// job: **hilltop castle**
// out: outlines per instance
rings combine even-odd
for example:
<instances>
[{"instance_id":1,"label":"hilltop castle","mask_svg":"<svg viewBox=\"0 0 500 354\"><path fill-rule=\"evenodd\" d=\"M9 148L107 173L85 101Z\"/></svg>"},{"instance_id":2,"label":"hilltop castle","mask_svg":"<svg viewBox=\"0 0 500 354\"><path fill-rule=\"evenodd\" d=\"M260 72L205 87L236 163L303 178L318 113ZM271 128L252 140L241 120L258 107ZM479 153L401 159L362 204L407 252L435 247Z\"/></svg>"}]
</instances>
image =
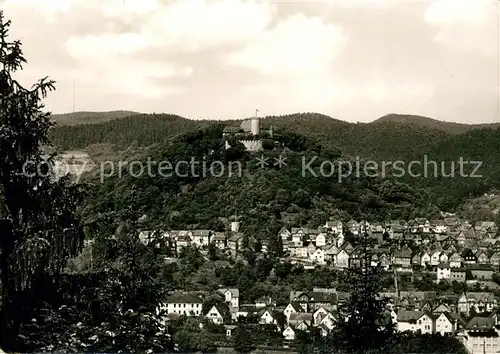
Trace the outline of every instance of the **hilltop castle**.
<instances>
[{"instance_id":1,"label":"hilltop castle","mask_svg":"<svg viewBox=\"0 0 500 354\"><path fill-rule=\"evenodd\" d=\"M271 125L268 129L261 129L260 118L256 115L248 119L246 119L241 123L239 127L235 126L226 126L223 131L223 138L225 141L225 149L230 147L228 139L235 138L245 146L246 150L254 152L263 150L262 138L266 138L273 139L273 129Z\"/></svg>"}]
</instances>

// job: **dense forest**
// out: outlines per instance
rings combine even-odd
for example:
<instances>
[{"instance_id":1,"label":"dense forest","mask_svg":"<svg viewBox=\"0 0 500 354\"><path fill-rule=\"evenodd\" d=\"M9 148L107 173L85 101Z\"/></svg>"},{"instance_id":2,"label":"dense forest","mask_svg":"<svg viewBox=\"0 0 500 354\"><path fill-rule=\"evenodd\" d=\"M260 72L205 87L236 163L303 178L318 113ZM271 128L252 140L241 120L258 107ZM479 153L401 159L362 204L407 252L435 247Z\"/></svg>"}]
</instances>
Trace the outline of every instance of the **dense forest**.
<instances>
[{"instance_id":1,"label":"dense forest","mask_svg":"<svg viewBox=\"0 0 500 354\"><path fill-rule=\"evenodd\" d=\"M415 189L424 189L428 195L428 203L434 204L444 211L455 211L467 200L500 187L499 146L500 129L492 125L464 125L442 122L422 117L390 115L370 123L353 124L315 113L304 113L281 116L272 116L261 119L264 126L272 125L275 130L302 136L320 145L323 150L352 159L356 158L369 159L381 164L385 161L403 161L407 164L413 161L424 162L424 156L430 161L436 161L438 177L434 176L433 169L428 177L396 176L398 180L409 185ZM180 135L213 126L234 124L240 121L226 121L190 120L178 116L165 114L143 114L129 116L100 123L56 126L51 132L51 138L56 148L60 151L79 149L97 151L96 146L104 143L113 145L114 157L123 156L120 152L129 151L149 153L151 148L163 148ZM477 173L482 177L478 178L461 177L458 163L461 157L465 161L483 161ZM443 177L443 173L449 175L452 168L455 172L453 178ZM472 172L474 166L467 166L465 171Z\"/></svg>"},{"instance_id":2,"label":"dense forest","mask_svg":"<svg viewBox=\"0 0 500 354\"><path fill-rule=\"evenodd\" d=\"M163 176L145 173L140 177L128 168L124 168L121 175L116 171L114 175L101 180L95 179L84 212L88 220L111 213L117 216L134 211L136 218L146 215L145 224L151 227L180 228L189 227L208 228L219 230L223 228L222 218L238 215L244 229L257 238L264 239L269 235L275 235L283 225L307 225L315 227L334 215L346 220L350 218L367 219L407 219L421 215L437 215L438 209L428 202L429 196L423 191L413 189L407 185L390 178L351 175L340 182L337 175L322 175L319 170L322 161L344 161L338 152L324 148L317 141L291 132L281 131L280 140L286 147L267 151L264 155L272 161L281 154L287 158L287 167L270 166L265 169L255 165L255 157L236 144L231 148L224 151L221 139L223 125L215 125L206 129L182 135L153 149L149 157L151 161L168 161L173 164L179 161L204 160L209 167L213 161L223 161L223 166L241 166L241 172L236 169L231 177L227 172L219 177L210 173L205 176ZM317 178L310 173L304 176L302 156L319 156L313 170L317 172Z\"/></svg>"}]
</instances>

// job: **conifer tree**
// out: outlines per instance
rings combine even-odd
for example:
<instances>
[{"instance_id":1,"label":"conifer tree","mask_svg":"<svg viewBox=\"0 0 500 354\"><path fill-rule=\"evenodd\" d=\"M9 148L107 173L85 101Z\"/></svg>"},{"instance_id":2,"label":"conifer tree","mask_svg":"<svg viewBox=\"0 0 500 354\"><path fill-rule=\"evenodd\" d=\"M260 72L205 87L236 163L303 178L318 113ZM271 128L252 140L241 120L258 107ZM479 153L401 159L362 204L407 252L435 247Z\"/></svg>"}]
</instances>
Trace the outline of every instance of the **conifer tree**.
<instances>
[{"instance_id":1,"label":"conifer tree","mask_svg":"<svg viewBox=\"0 0 500 354\"><path fill-rule=\"evenodd\" d=\"M380 279L383 271L380 264L372 264L374 242L365 230L363 235L358 242L354 244L356 257L347 271L347 280L349 295L347 302L340 309L340 317L337 329L329 342L343 353L355 354L376 352L388 344L392 336L392 324L390 314L385 308L386 303L384 299L380 298Z\"/></svg>"},{"instance_id":2,"label":"conifer tree","mask_svg":"<svg viewBox=\"0 0 500 354\"><path fill-rule=\"evenodd\" d=\"M3 12L0 12L0 211L0 230L1 310L0 346L7 350L16 336L16 304L14 292L28 288L33 278L45 273L58 274L66 264L68 258L75 255L81 250L83 243L83 229L79 220L76 216L76 207L82 195L76 186L69 186L69 177L54 181L51 174L53 158L45 159L42 149L49 144L48 134L53 124L50 120L50 114L43 112L44 106L41 101L54 87L54 82L45 78L40 80L30 89L23 88L13 77L13 73L21 69L26 60L23 55L20 41L9 41L9 28L11 23L4 18Z\"/></svg>"}]
</instances>

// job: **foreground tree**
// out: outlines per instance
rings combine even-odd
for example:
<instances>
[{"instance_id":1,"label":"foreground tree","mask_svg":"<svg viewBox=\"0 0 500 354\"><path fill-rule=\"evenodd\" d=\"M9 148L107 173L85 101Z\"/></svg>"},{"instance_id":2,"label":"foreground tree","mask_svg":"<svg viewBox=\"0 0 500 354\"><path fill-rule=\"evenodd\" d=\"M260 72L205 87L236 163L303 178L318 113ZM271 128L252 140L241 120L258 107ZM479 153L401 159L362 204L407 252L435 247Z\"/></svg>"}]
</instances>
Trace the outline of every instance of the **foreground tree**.
<instances>
[{"instance_id":1,"label":"foreground tree","mask_svg":"<svg viewBox=\"0 0 500 354\"><path fill-rule=\"evenodd\" d=\"M43 157L42 148L49 144L48 133L52 125L48 113L42 113L44 106L41 102L48 92L54 89L54 82L43 78L30 89L23 88L12 76L26 61L23 55L20 41L9 41L8 37L10 24L0 11L0 220L0 235L1 309L0 346L7 350L11 348L19 327L15 319L22 304L14 299L13 292L28 289L34 279L46 272L55 276L63 269L69 257L76 255L81 249L83 242L83 228L76 214L76 207L82 195L76 186L68 186L69 178L63 178L55 183L50 176L52 159L47 160Z\"/></svg>"},{"instance_id":2,"label":"foreground tree","mask_svg":"<svg viewBox=\"0 0 500 354\"><path fill-rule=\"evenodd\" d=\"M46 289L37 289L39 296L45 294L43 301L31 307L30 316L24 316L24 322L21 329L18 348L23 352L53 351L62 352L124 352L128 353L165 352L173 348L172 341L157 305L163 302L165 294L163 285L160 281L161 265L155 254L153 247L145 247L138 239L136 232L131 231L103 245L116 257L107 256L108 265L104 268L98 266L105 262L99 262L95 273L65 274L56 287L47 282L40 282L39 288L43 286L52 288L48 295Z\"/></svg>"},{"instance_id":3,"label":"foreground tree","mask_svg":"<svg viewBox=\"0 0 500 354\"><path fill-rule=\"evenodd\" d=\"M383 271L379 264L372 264L373 249L374 243L366 231L355 245L357 255L347 273L347 280L349 297L345 305L340 308L340 316L338 328L329 341L339 351L345 353L373 353L386 347L393 337L393 328L390 314L386 309L386 300L379 297L381 281L380 281Z\"/></svg>"}]
</instances>

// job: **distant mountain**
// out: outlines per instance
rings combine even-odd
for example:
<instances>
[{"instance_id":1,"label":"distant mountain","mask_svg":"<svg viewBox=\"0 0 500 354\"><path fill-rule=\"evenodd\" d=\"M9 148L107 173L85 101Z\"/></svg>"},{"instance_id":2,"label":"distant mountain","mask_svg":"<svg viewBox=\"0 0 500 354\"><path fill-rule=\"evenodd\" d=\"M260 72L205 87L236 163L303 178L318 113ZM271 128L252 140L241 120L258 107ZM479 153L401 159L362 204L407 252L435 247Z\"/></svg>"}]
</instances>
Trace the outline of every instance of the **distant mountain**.
<instances>
[{"instance_id":1,"label":"distant mountain","mask_svg":"<svg viewBox=\"0 0 500 354\"><path fill-rule=\"evenodd\" d=\"M396 123L409 124L442 131L451 134L460 134L477 129L500 127L500 123L480 124L463 124L459 123L442 121L422 116L415 115L395 114L388 114L370 123L372 125L391 122Z\"/></svg>"},{"instance_id":2,"label":"distant mountain","mask_svg":"<svg viewBox=\"0 0 500 354\"><path fill-rule=\"evenodd\" d=\"M87 112L83 111L71 113L59 114L54 114L50 117L59 125L67 125L90 124L101 123L107 121L126 117L139 114L139 113L130 111L126 111L118 110L119 111L99 112Z\"/></svg>"}]
</instances>

